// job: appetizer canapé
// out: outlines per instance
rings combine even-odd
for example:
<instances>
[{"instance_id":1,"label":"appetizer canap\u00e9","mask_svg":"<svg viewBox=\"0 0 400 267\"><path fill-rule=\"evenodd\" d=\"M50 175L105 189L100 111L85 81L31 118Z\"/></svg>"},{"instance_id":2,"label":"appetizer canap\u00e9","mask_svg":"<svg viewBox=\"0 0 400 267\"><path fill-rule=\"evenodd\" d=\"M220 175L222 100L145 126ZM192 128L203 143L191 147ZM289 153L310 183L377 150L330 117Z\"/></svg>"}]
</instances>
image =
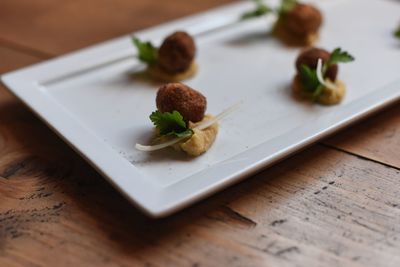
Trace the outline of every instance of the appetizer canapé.
<instances>
[{"instance_id":1,"label":"appetizer canap\u00e9","mask_svg":"<svg viewBox=\"0 0 400 267\"><path fill-rule=\"evenodd\" d=\"M199 156L208 150L214 142L218 132L218 121L234 109L231 108L216 116L209 115L205 115L207 103L206 98L199 92L181 83L169 83L159 88L156 99L157 110L149 116L156 128L156 136L154 139L154 144L149 146L144 146L137 143L136 148L143 151L153 151L165 148L170 146L177 150L186 152L189 156Z\"/></svg>"},{"instance_id":2,"label":"appetizer canap\u00e9","mask_svg":"<svg viewBox=\"0 0 400 267\"><path fill-rule=\"evenodd\" d=\"M321 12L314 6L307 4L302 4L292 0L293 4L292 5L288 5L287 8L281 10L279 17L275 25L274 30L274 34L283 42L288 45L299 46L305 46L314 44L318 39L318 32L322 24L323 20Z\"/></svg>"},{"instance_id":3,"label":"appetizer canap\u00e9","mask_svg":"<svg viewBox=\"0 0 400 267\"><path fill-rule=\"evenodd\" d=\"M323 21L322 13L313 5L300 3L296 0L282 0L280 8L274 9L270 8L258 0L257 2L257 8L253 11L245 13L242 17L242 19L246 19L260 16L271 13L275 13L277 17L277 20L273 28L273 34L284 43L291 46L306 46L314 44L318 38L318 33Z\"/></svg>"},{"instance_id":4,"label":"appetizer canap\u00e9","mask_svg":"<svg viewBox=\"0 0 400 267\"><path fill-rule=\"evenodd\" d=\"M151 77L156 80L168 82L177 82L191 77L197 73L197 64L195 63L196 47L193 38L186 32L179 31L167 36L159 48L154 47L150 42L143 42L134 37L133 42L138 50L138 58L148 66L147 70Z\"/></svg>"},{"instance_id":5,"label":"appetizer canap\u00e9","mask_svg":"<svg viewBox=\"0 0 400 267\"><path fill-rule=\"evenodd\" d=\"M331 53L323 49L311 47L306 49L301 52L296 61L296 67L297 73L293 81L292 88L295 95L312 100L325 105L331 105L339 103L345 95L346 89L345 84L341 81L337 79L338 71L338 63L344 63L353 61L354 57L339 48L336 49Z\"/></svg>"}]
</instances>

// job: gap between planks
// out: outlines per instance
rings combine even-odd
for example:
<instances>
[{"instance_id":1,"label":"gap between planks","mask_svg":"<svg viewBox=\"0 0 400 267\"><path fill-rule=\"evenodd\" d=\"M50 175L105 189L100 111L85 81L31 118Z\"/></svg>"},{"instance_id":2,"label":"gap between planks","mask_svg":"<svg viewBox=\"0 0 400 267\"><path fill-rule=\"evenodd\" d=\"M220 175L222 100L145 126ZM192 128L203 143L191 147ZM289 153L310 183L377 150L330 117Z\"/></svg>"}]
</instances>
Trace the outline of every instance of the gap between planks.
<instances>
[{"instance_id":1,"label":"gap between planks","mask_svg":"<svg viewBox=\"0 0 400 267\"><path fill-rule=\"evenodd\" d=\"M16 51L22 54L26 54L28 55L37 57L41 59L49 59L55 57L56 55L51 54L28 46L22 45L18 43L11 41L5 39L0 37L0 46L2 46L5 48L11 49Z\"/></svg>"},{"instance_id":2,"label":"gap between planks","mask_svg":"<svg viewBox=\"0 0 400 267\"><path fill-rule=\"evenodd\" d=\"M400 171L400 168L396 166L377 160L361 155L354 153L342 148L334 146L333 145L321 142L318 142L319 145L326 147L326 148L335 150L349 155L354 156L360 159L368 161L385 166L386 167L398 170Z\"/></svg>"}]
</instances>

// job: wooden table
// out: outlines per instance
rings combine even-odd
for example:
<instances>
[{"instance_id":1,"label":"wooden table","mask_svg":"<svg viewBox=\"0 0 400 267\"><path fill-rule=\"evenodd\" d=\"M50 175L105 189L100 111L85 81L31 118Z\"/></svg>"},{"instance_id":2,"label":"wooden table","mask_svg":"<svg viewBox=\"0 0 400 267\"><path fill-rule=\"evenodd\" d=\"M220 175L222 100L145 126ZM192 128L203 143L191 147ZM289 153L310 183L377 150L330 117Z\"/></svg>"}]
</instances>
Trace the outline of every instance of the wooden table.
<instances>
[{"instance_id":1,"label":"wooden table","mask_svg":"<svg viewBox=\"0 0 400 267\"><path fill-rule=\"evenodd\" d=\"M276 165L233 187L171 217L160 220L148 219L133 207L86 163L19 102L2 87L0 91L0 266L257 266L400 266L400 103ZM37 62L101 41L169 20L213 7L230 1L195 0L143 1L122 0L108 1L73 0L69 1L35 0L1 0L0 5L0 73Z\"/></svg>"}]
</instances>

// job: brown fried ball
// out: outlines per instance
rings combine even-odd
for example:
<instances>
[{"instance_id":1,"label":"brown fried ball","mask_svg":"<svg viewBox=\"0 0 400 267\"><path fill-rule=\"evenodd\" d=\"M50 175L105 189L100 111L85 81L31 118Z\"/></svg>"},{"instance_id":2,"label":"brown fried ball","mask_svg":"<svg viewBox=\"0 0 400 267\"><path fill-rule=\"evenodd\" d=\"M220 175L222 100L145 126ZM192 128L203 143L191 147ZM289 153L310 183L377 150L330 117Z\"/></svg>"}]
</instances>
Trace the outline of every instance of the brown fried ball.
<instances>
[{"instance_id":1,"label":"brown fried ball","mask_svg":"<svg viewBox=\"0 0 400 267\"><path fill-rule=\"evenodd\" d=\"M172 74L183 72L189 68L193 61L196 53L196 48L195 43L193 39L188 33L184 32L178 31L167 37L164 41L159 49L158 54L158 63L161 68L166 72Z\"/></svg>"},{"instance_id":2,"label":"brown fried ball","mask_svg":"<svg viewBox=\"0 0 400 267\"><path fill-rule=\"evenodd\" d=\"M322 59L323 63L327 61L330 57L331 54L327 51L323 49L312 47L302 51L298 57L295 64L296 64L296 68L299 73L300 71L300 66L302 65L306 65L310 67L312 69L316 69L318 60L320 58ZM326 72L324 79L325 78L329 78L333 83L336 79L338 71L338 66L336 63L335 65L331 65Z\"/></svg>"},{"instance_id":3,"label":"brown fried ball","mask_svg":"<svg viewBox=\"0 0 400 267\"><path fill-rule=\"evenodd\" d=\"M166 84L159 88L157 95L156 100L157 109L162 112L167 112L178 111L183 117L186 122L198 122L202 120L204 116L206 109L207 102L205 97L199 92L183 84L179 83L170 83Z\"/></svg>"},{"instance_id":4,"label":"brown fried ball","mask_svg":"<svg viewBox=\"0 0 400 267\"><path fill-rule=\"evenodd\" d=\"M303 37L313 33L317 33L323 21L321 12L318 9L311 5L303 4L297 4L285 15L284 19L287 30L297 36L301 36Z\"/></svg>"}]
</instances>

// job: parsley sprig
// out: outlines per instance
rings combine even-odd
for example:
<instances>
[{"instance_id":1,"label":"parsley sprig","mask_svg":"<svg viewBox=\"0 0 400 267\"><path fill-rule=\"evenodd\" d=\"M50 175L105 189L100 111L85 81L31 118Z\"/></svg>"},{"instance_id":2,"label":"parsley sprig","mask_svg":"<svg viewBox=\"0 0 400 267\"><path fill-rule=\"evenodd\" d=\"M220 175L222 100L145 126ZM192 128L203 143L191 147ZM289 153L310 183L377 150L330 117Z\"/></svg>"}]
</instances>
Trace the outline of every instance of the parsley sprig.
<instances>
[{"instance_id":1,"label":"parsley sprig","mask_svg":"<svg viewBox=\"0 0 400 267\"><path fill-rule=\"evenodd\" d=\"M394 33L395 37L396 37L400 39L400 26Z\"/></svg>"},{"instance_id":2,"label":"parsley sprig","mask_svg":"<svg viewBox=\"0 0 400 267\"><path fill-rule=\"evenodd\" d=\"M341 48L336 48L331 54L330 58L329 59L326 63L326 67L328 67L335 64L341 63L345 63L354 61L354 57L347 52L346 51L342 51Z\"/></svg>"},{"instance_id":3,"label":"parsley sprig","mask_svg":"<svg viewBox=\"0 0 400 267\"><path fill-rule=\"evenodd\" d=\"M301 65L300 67L300 71L299 73L301 82L307 95L311 95L312 101L316 101L322 92L323 86L319 81L317 76L317 72L316 69L312 69L307 65Z\"/></svg>"},{"instance_id":4,"label":"parsley sprig","mask_svg":"<svg viewBox=\"0 0 400 267\"><path fill-rule=\"evenodd\" d=\"M307 65L302 64L300 67L299 75L300 75L301 82L307 94L311 94L313 101L316 101L322 93L324 87L319 81L317 75L317 69L312 69ZM323 64L322 71L323 77L325 77L327 71L330 66L340 63L345 63L350 62L355 60L355 58L347 52L340 49L342 48L336 48L331 54L330 58Z\"/></svg>"},{"instance_id":5,"label":"parsley sprig","mask_svg":"<svg viewBox=\"0 0 400 267\"><path fill-rule=\"evenodd\" d=\"M280 7L278 9L278 14L282 14L287 13L293 9L299 2L296 0L282 0L281 3Z\"/></svg>"},{"instance_id":6,"label":"parsley sprig","mask_svg":"<svg viewBox=\"0 0 400 267\"><path fill-rule=\"evenodd\" d=\"M158 48L157 48L150 42L145 42L135 37L132 37L132 41L138 51L138 59L143 62L150 65L156 64L158 56Z\"/></svg>"},{"instance_id":7,"label":"parsley sprig","mask_svg":"<svg viewBox=\"0 0 400 267\"><path fill-rule=\"evenodd\" d=\"M165 112L155 111L150 114L150 119L158 130L161 136L172 136L176 137L181 138L189 137L193 135L193 129L188 128L187 124L184 120L182 115L177 111L169 112Z\"/></svg>"},{"instance_id":8,"label":"parsley sprig","mask_svg":"<svg viewBox=\"0 0 400 267\"><path fill-rule=\"evenodd\" d=\"M256 6L256 7L254 10L246 12L241 16L241 20L245 20L248 19L262 16L267 14L273 11L272 9L265 4L264 4L262 0L252 0L255 2Z\"/></svg>"},{"instance_id":9,"label":"parsley sprig","mask_svg":"<svg viewBox=\"0 0 400 267\"><path fill-rule=\"evenodd\" d=\"M266 15L270 13L275 13L279 15L279 16L288 12L299 2L296 0L281 0L281 4L278 8L274 9L268 6L261 0L252 0L256 3L256 7L254 10L246 12L241 16L241 20L245 20L262 16Z\"/></svg>"}]
</instances>

